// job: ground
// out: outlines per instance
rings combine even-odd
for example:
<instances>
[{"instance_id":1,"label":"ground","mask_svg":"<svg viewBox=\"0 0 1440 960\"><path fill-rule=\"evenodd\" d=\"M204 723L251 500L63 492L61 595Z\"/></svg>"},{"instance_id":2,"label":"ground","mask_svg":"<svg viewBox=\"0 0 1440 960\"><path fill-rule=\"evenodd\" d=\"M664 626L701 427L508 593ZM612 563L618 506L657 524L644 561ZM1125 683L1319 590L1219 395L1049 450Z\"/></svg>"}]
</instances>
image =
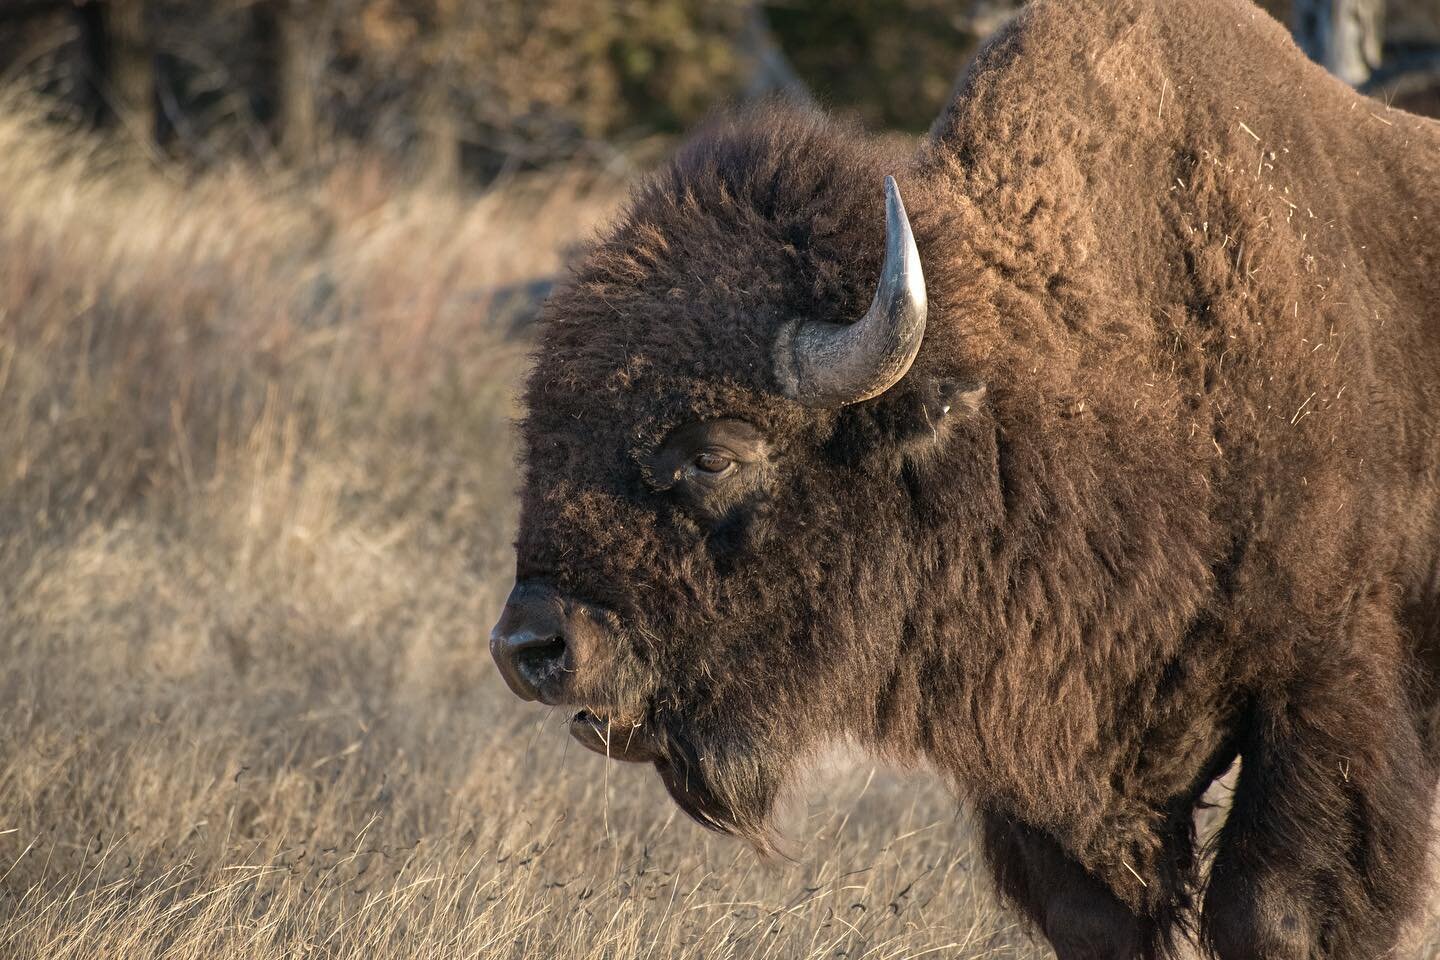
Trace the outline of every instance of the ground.
<instances>
[{"instance_id":1,"label":"ground","mask_svg":"<svg viewBox=\"0 0 1440 960\"><path fill-rule=\"evenodd\" d=\"M494 675L484 644L511 574L513 388L525 364L527 315L536 287L617 203L624 178L561 174L507 183L479 197L430 192L361 159L309 183L240 169L193 177L134 163L36 126L12 103L0 109L0 730L0 958L557 957L1033 958L1046 955L989 896L966 817L924 772L890 773L842 753L826 760L787 818L790 857L764 863L742 845L706 834L677 813L648 769L610 764L568 742L561 717L514 701ZM1430 921L1420 956L1440 958L1440 923Z\"/></svg>"}]
</instances>

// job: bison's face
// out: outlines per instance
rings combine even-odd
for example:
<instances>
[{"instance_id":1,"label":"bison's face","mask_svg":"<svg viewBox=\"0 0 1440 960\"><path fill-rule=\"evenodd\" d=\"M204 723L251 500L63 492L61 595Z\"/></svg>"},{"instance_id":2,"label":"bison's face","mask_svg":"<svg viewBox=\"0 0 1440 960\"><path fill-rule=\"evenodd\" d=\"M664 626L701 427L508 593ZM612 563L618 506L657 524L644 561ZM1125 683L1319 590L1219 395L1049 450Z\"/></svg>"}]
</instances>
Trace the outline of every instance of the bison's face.
<instances>
[{"instance_id":1,"label":"bison's face","mask_svg":"<svg viewBox=\"0 0 1440 960\"><path fill-rule=\"evenodd\" d=\"M952 382L906 378L925 332L926 297L918 253L896 185L888 179L884 212L877 198L788 190L782 170L770 170L764 195L680 169L641 192L628 217L552 299L526 396L523 483L516 586L491 637L491 653L517 696L567 708L574 737L611 758L653 763L678 804L701 823L764 843L766 817L795 763L823 739L853 733L849 719L872 713L902 631L914 564L874 534L913 523L914 504L898 491L894 462L872 449L900 439L892 421L916 419L927 440L944 427L951 407L978 399ZM741 169L754 158L720 158Z\"/></svg>"}]
</instances>

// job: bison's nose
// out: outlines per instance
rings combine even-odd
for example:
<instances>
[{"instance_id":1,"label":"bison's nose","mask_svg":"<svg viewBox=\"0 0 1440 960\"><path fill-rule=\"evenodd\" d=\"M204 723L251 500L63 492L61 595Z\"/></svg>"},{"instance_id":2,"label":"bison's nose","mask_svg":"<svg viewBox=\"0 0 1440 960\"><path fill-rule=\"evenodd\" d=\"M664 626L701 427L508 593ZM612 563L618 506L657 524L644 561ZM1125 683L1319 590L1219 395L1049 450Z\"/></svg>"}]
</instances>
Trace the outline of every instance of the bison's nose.
<instances>
[{"instance_id":1,"label":"bison's nose","mask_svg":"<svg viewBox=\"0 0 1440 960\"><path fill-rule=\"evenodd\" d=\"M512 590L501 616L490 636L490 651L502 676L514 694L525 700L551 702L563 685L563 674L567 672L568 641L565 616L560 599L553 589L540 585L520 583Z\"/></svg>"}]
</instances>

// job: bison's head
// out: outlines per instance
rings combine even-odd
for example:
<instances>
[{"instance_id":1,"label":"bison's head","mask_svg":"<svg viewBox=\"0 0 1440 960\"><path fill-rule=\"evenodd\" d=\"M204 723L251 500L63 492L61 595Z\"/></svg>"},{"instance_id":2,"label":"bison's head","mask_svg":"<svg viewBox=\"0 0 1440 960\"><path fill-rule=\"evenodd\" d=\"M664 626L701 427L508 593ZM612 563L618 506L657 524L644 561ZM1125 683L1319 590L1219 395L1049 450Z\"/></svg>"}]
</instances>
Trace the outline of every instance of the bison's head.
<instances>
[{"instance_id":1,"label":"bison's head","mask_svg":"<svg viewBox=\"0 0 1440 960\"><path fill-rule=\"evenodd\" d=\"M918 737L916 668L903 656L917 595L947 558L930 545L925 485L966 483L965 477L939 467L938 451L975 426L982 389L950 356L925 357L928 292L910 219L893 178L897 160L818 119L770 114L702 135L636 193L623 217L550 300L525 398L523 496L515 588L491 638L494 659L517 696L573 709L572 733L587 746L618 759L653 762L675 800L699 822L765 844L767 815L797 762L829 739L874 740L897 726Z\"/></svg>"}]
</instances>

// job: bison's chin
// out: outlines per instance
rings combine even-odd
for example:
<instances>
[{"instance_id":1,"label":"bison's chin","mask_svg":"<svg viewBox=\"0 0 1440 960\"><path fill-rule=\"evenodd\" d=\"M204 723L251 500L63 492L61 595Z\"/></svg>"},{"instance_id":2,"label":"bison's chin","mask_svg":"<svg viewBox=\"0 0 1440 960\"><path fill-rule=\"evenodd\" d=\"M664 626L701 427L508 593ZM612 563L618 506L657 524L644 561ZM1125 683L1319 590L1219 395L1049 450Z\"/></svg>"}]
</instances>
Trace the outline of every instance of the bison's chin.
<instances>
[{"instance_id":1,"label":"bison's chin","mask_svg":"<svg viewBox=\"0 0 1440 960\"><path fill-rule=\"evenodd\" d=\"M666 737L662 755L655 760L655 766L669 794L685 813L706 828L742 839L766 856L776 853L778 838L771 824L772 816L783 782L783 772L775 758L763 750L730 742L720 746L697 747L692 741L671 735Z\"/></svg>"},{"instance_id":2,"label":"bison's chin","mask_svg":"<svg viewBox=\"0 0 1440 960\"><path fill-rule=\"evenodd\" d=\"M693 739L685 733L661 727L652 720L584 708L573 715L569 723L570 735L588 749L609 759L641 763L653 763L671 797L686 814L704 827L745 840L766 856L776 851L776 837L769 823L783 780L783 766L773 752L734 740L733 734L712 744Z\"/></svg>"}]
</instances>

